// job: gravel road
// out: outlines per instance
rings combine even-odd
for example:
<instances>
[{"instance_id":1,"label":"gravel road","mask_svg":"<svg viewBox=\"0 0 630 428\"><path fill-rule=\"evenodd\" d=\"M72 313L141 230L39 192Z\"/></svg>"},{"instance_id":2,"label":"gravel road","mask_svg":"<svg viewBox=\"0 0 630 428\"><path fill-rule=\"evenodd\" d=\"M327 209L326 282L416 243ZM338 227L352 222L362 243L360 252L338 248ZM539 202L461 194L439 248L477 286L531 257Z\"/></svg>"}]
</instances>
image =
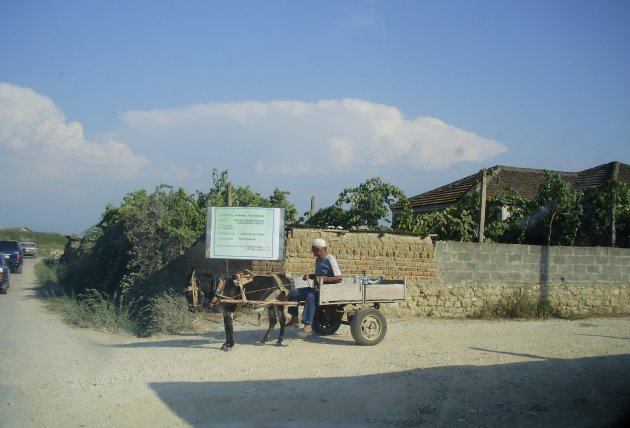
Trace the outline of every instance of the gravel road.
<instances>
[{"instance_id":1,"label":"gravel road","mask_svg":"<svg viewBox=\"0 0 630 428\"><path fill-rule=\"evenodd\" d=\"M207 314L200 333L144 339L69 327L55 314L48 312L37 295L33 266L38 261L27 259L23 275L13 275L8 295L0 295L0 427L243 427L343 426L462 427L595 427L622 426L622 414L630 409L630 318L532 321L495 321L389 318L387 338L375 347L356 346L346 325L334 336L301 338L296 329L291 329L283 347L256 344L265 329L253 319L244 317L235 323L237 347L227 354L219 350L224 338L218 315Z\"/></svg>"}]
</instances>

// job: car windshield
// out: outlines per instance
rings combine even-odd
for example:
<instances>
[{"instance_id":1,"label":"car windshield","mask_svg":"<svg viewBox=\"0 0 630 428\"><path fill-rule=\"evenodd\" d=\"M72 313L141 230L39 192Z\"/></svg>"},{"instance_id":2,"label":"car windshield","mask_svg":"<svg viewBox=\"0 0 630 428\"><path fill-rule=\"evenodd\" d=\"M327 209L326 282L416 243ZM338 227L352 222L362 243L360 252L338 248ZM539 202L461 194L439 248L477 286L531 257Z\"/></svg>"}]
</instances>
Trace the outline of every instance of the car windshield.
<instances>
[{"instance_id":1,"label":"car windshield","mask_svg":"<svg viewBox=\"0 0 630 428\"><path fill-rule=\"evenodd\" d=\"M16 241L0 241L0 251L14 251L19 250L19 248Z\"/></svg>"}]
</instances>

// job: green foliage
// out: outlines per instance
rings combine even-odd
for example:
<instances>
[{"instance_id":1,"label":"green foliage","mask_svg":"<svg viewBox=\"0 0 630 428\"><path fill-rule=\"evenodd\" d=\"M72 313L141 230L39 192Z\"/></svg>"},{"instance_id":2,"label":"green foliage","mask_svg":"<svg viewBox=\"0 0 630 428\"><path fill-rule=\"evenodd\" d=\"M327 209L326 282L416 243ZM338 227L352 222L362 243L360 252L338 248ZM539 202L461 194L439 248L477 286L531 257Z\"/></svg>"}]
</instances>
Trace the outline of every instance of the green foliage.
<instances>
[{"instance_id":1,"label":"green foliage","mask_svg":"<svg viewBox=\"0 0 630 428\"><path fill-rule=\"evenodd\" d=\"M405 220L398 223L398 230L416 233L422 236L436 235L437 239L444 240L471 241L478 236L479 191L475 189L466 195L456 204L442 211L434 212L414 217L413 218L405 217Z\"/></svg>"},{"instance_id":2,"label":"green foliage","mask_svg":"<svg viewBox=\"0 0 630 428\"><path fill-rule=\"evenodd\" d=\"M39 284L46 289L51 289L59 287L59 271L61 267L59 264L46 261L45 261L35 264L34 270Z\"/></svg>"},{"instance_id":3,"label":"green foliage","mask_svg":"<svg viewBox=\"0 0 630 428\"><path fill-rule=\"evenodd\" d=\"M626 248L630 247L630 187L620 182L614 182L613 184L616 189L616 199L615 197L616 207L615 211L616 217L615 223L616 227L616 246Z\"/></svg>"},{"instance_id":4,"label":"green foliage","mask_svg":"<svg viewBox=\"0 0 630 428\"><path fill-rule=\"evenodd\" d=\"M296 207L289 202L287 197L291 192L283 191L277 188L274 188L274 192L269 198L269 207L280 208L284 208L285 212L285 223L289 224L296 223L298 219Z\"/></svg>"},{"instance_id":5,"label":"green foliage","mask_svg":"<svg viewBox=\"0 0 630 428\"><path fill-rule=\"evenodd\" d=\"M66 261L63 282L67 283L76 294L82 293L89 289L95 289L113 297L118 302L125 298L130 291L134 291L133 298L142 298L143 282L162 269L170 262L180 255L183 250L193 244L205 229L204 216L195 199L180 189L175 191L167 186L159 186L151 195L144 190L136 191L125 196L120 207L108 206L99 223L87 231L75 258Z\"/></svg>"},{"instance_id":6,"label":"green foliage","mask_svg":"<svg viewBox=\"0 0 630 428\"><path fill-rule=\"evenodd\" d=\"M514 190L501 183L499 177L491 177L504 189L500 197L488 198L486 207L485 239L492 242L533 244L538 245L583 245L587 246L610 245L611 239L611 213L610 202L614 191L615 207L616 243L620 247L630 247L630 191L626 185L616 181L586 192L576 191L558 175L545 172L544 179L540 186L538 196L530 201L518 195ZM412 232L425 236L433 234L442 240L472 241L478 239L479 203L479 190L475 187L456 204L442 211L425 214L414 217L402 215L396 225L396 230ZM500 206L508 206L510 215L507 219L502 219L497 216Z\"/></svg>"},{"instance_id":7,"label":"green foliage","mask_svg":"<svg viewBox=\"0 0 630 428\"><path fill-rule=\"evenodd\" d=\"M575 190L557 174L550 174L545 171L545 177L539 188L539 194L532 202L529 210L530 214L524 218L527 223L527 238L528 243L544 245L574 245L581 222L582 210L581 203L582 193Z\"/></svg>"},{"instance_id":8,"label":"green foliage","mask_svg":"<svg viewBox=\"0 0 630 428\"><path fill-rule=\"evenodd\" d=\"M193 198L185 193L183 189L173 191L165 186L159 186L153 194L149 195L143 190L126 196L120 208L119 213L123 227L124 246L127 250L127 258L126 271L121 280L123 288L129 288L161 270L170 262L183 253L184 249L192 245L205 230L204 216Z\"/></svg>"},{"instance_id":9,"label":"green foliage","mask_svg":"<svg viewBox=\"0 0 630 428\"><path fill-rule=\"evenodd\" d=\"M610 245L612 239L611 230L612 226L611 219L611 203L614 193L616 246L628 248L630 244L630 188L622 182L613 181L595 189L589 189L584 192L582 224L576 242L579 245L606 246Z\"/></svg>"},{"instance_id":10,"label":"green foliage","mask_svg":"<svg viewBox=\"0 0 630 428\"><path fill-rule=\"evenodd\" d=\"M134 331L134 324L126 307L116 304L109 298L96 290L90 289L76 298L64 295L53 298L50 302L53 309L61 314L65 321L70 324L75 326L94 329L107 332L130 331Z\"/></svg>"},{"instance_id":11,"label":"green foliage","mask_svg":"<svg viewBox=\"0 0 630 428\"><path fill-rule=\"evenodd\" d=\"M255 192L248 186L242 186L236 187L232 186L229 180L229 174L227 170L220 172L215 168L212 169L212 187L208 193L197 192L197 204L204 212L207 206L228 206L228 188L231 187L231 206L244 207L262 207L285 208L285 223L289 224L297 221L297 209L286 198L291 193L274 187L273 194L268 198L263 197L260 193Z\"/></svg>"},{"instance_id":12,"label":"green foliage","mask_svg":"<svg viewBox=\"0 0 630 428\"><path fill-rule=\"evenodd\" d=\"M382 182L379 177L373 177L356 187L343 189L334 205L339 208L348 207L344 216L348 226L367 226L373 229L381 228L383 223L387 224L391 224L390 213L390 206L395 203L399 202L408 208L408 200L404 193L397 187L387 183Z\"/></svg>"},{"instance_id":13,"label":"green foliage","mask_svg":"<svg viewBox=\"0 0 630 428\"><path fill-rule=\"evenodd\" d=\"M335 227L340 227L344 229L349 229L352 225L351 219L349 213L340 207L334 205L318 210L317 213L306 220L305 224L315 227L326 227L330 226Z\"/></svg>"}]
</instances>

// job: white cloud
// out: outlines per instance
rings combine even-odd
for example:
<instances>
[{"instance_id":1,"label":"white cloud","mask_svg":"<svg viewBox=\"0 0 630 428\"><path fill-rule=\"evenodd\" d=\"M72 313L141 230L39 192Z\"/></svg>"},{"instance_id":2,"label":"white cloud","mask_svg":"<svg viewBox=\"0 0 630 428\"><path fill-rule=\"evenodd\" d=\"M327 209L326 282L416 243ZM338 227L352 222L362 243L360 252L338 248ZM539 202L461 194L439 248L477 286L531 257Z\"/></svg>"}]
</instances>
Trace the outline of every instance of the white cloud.
<instances>
[{"instance_id":1,"label":"white cloud","mask_svg":"<svg viewBox=\"0 0 630 428\"><path fill-rule=\"evenodd\" d=\"M81 124L77 122L68 122L63 114L50 99L37 93L33 90L5 83L0 83L0 153L12 160L12 167L17 167L45 177L78 178L87 172L102 177L128 177L150 163L147 158L134 154L127 145L113 139L101 144L86 140Z\"/></svg>"},{"instance_id":2,"label":"white cloud","mask_svg":"<svg viewBox=\"0 0 630 428\"><path fill-rule=\"evenodd\" d=\"M207 163L214 165L238 166L238 162L244 162L254 167L258 173L289 175L312 172L314 166L322 163L338 168L361 168L365 166L400 167L415 169L428 169L445 168L456 162L467 161L482 161L506 151L504 145L431 117L408 119L395 107L354 99L342 99L313 102L287 101L221 103L205 104L174 110L130 111L122 115L123 128L117 134L120 139L131 142L137 147L158 145L166 150L175 162L184 164L204 153Z\"/></svg>"},{"instance_id":3,"label":"white cloud","mask_svg":"<svg viewBox=\"0 0 630 428\"><path fill-rule=\"evenodd\" d=\"M143 188L150 190L162 183L185 188L190 192L207 190L211 187L210 170L228 170L234 185L250 185L254 191L269 195L275 186L290 192L292 201L298 208L315 197L322 207L332 203L341 189L358 185L370 177L379 176L397 186L406 186L415 193L420 170L444 168L461 161L484 161L506 150L504 145L431 117L406 118L398 108L356 99L322 100L314 102L288 101L212 103L167 110L130 111L122 115L120 128L96 138L87 138L80 122L70 121L51 99L30 89L0 82L0 158L3 162L1 177L20 176L20 191L10 206L0 206L0 220L11 223L49 224L34 207L46 206L46 217L58 216L65 228L78 232L96 221L108 203L119 204L125 194Z\"/></svg>"}]
</instances>

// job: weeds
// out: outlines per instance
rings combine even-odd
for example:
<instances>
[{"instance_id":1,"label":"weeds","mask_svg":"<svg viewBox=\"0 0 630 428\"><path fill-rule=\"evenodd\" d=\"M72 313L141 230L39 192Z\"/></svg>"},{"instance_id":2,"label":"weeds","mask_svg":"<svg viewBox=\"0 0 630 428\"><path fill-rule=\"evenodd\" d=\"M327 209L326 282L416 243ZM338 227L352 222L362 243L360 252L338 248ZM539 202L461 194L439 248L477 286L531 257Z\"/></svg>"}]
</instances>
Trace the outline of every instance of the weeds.
<instances>
[{"instance_id":1,"label":"weeds","mask_svg":"<svg viewBox=\"0 0 630 428\"><path fill-rule=\"evenodd\" d=\"M54 297L51 301L52 308L62 314L65 321L70 324L80 327L92 328L97 330L109 332L128 331L134 331L134 323L127 308L121 305L117 305L96 290L91 289L77 296L69 296L63 295Z\"/></svg>"},{"instance_id":2,"label":"weeds","mask_svg":"<svg viewBox=\"0 0 630 428\"><path fill-rule=\"evenodd\" d=\"M511 295L503 296L497 304L490 304L486 302L483 306L474 316L476 318L514 318L524 319L559 317L559 312L554 308L546 297L536 297L521 288L517 288Z\"/></svg>"},{"instance_id":3,"label":"weeds","mask_svg":"<svg viewBox=\"0 0 630 428\"><path fill-rule=\"evenodd\" d=\"M96 290L90 289L78 295L66 292L58 280L61 274L62 265L48 261L43 261L35 265L35 273L41 286L41 293L49 299L49 307L54 311L60 313L67 323L75 326L94 329L107 332L134 331L134 323L127 308L122 305L116 305L113 301Z\"/></svg>"},{"instance_id":4,"label":"weeds","mask_svg":"<svg viewBox=\"0 0 630 428\"><path fill-rule=\"evenodd\" d=\"M72 325L110 332L127 331L132 332L139 336L145 337L162 333L177 333L194 331L199 322L196 316L189 311L188 304L184 296L171 290L148 299L148 303L142 308L132 312L130 305L117 304L110 298L94 289L89 289L77 296L70 290L65 290L59 279L62 275L63 265L44 261L35 266L36 275L41 286L41 293L49 299L49 305L53 311L60 313L66 322Z\"/></svg>"},{"instance_id":5,"label":"weeds","mask_svg":"<svg viewBox=\"0 0 630 428\"><path fill-rule=\"evenodd\" d=\"M173 333L178 333L194 331L199 324L198 318L189 310L188 303L185 297L173 290L169 290L149 299L148 304L142 310L136 333L140 336L149 336L154 334Z\"/></svg>"}]
</instances>

